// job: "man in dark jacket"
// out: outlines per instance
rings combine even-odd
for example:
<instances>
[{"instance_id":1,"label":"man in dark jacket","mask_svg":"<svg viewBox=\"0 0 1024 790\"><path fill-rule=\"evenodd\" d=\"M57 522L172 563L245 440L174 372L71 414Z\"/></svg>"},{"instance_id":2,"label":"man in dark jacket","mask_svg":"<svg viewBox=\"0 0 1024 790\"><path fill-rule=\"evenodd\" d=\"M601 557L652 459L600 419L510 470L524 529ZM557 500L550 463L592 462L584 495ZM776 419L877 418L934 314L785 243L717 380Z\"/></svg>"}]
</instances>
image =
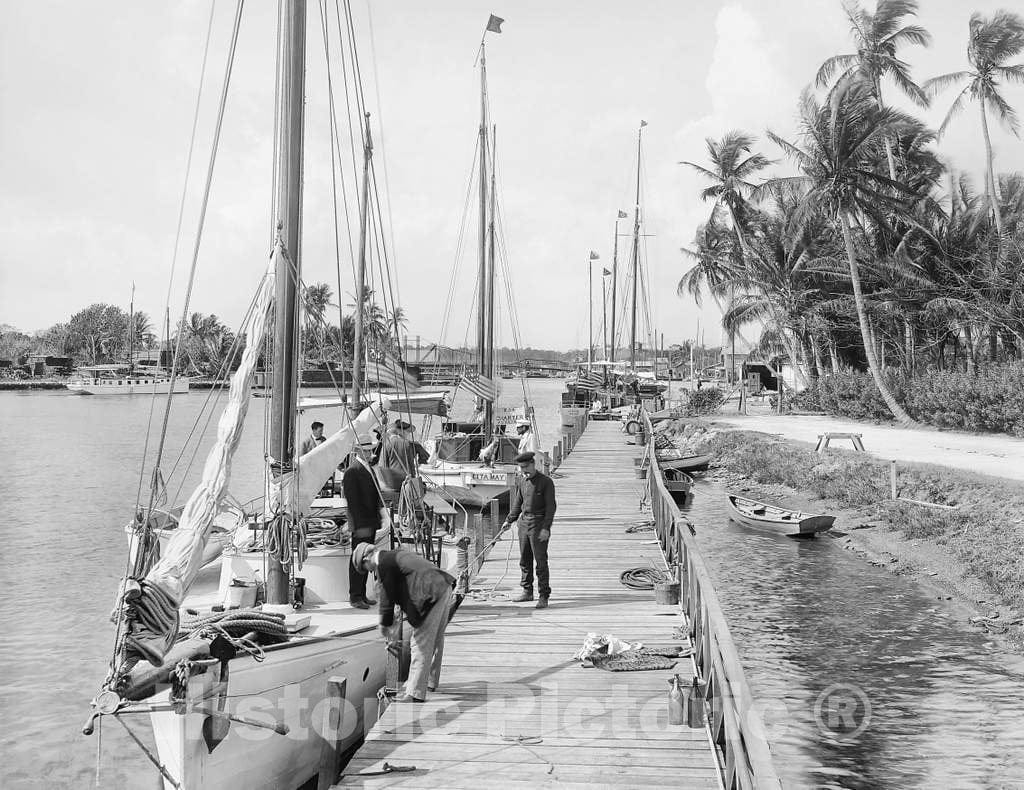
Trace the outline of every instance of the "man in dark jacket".
<instances>
[{"instance_id":1,"label":"man in dark jacket","mask_svg":"<svg viewBox=\"0 0 1024 790\"><path fill-rule=\"evenodd\" d=\"M413 426L408 422L400 420L392 424L391 428L382 440L380 466L382 478L389 488L397 492L401 490L402 484L407 477L414 475L419 464L424 463L428 460L429 454L422 445L415 441Z\"/></svg>"},{"instance_id":2,"label":"man in dark jacket","mask_svg":"<svg viewBox=\"0 0 1024 790\"><path fill-rule=\"evenodd\" d=\"M378 551L372 544L362 544L353 551L352 563L358 570L375 572L380 582L380 631L387 641L393 640L394 606L399 606L413 630L411 667L404 693L395 698L400 702L424 702L427 691L437 690L443 656L445 630L449 619L449 614L455 578L412 550Z\"/></svg>"},{"instance_id":3,"label":"man in dark jacket","mask_svg":"<svg viewBox=\"0 0 1024 790\"><path fill-rule=\"evenodd\" d=\"M522 593L514 598L512 602L525 602L534 600L533 589L534 566L535 562L539 596L536 605L537 610L547 608L550 594L548 559L548 545L551 527L556 510L555 489L552 479L536 469L534 452L525 452L516 456L515 460L521 472L511 492L511 509L503 527L508 527L518 520Z\"/></svg>"},{"instance_id":4,"label":"man in dark jacket","mask_svg":"<svg viewBox=\"0 0 1024 790\"><path fill-rule=\"evenodd\" d=\"M342 487L345 499L353 553L360 544L373 544L377 533L383 524L386 512L373 473L366 459L366 452L362 447L351 455L349 465L342 478ZM353 565L349 569L349 590L350 604L356 608L367 609L376 602L366 596L367 576Z\"/></svg>"}]
</instances>

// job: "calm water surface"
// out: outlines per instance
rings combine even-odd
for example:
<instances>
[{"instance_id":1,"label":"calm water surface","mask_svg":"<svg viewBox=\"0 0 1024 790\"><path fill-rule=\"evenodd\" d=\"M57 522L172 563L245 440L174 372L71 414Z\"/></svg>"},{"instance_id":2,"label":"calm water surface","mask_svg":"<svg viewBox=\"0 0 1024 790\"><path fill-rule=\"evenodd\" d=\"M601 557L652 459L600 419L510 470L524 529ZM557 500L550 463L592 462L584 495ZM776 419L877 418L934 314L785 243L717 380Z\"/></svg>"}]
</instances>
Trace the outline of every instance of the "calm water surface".
<instances>
[{"instance_id":1,"label":"calm water surface","mask_svg":"<svg viewBox=\"0 0 1024 790\"><path fill-rule=\"evenodd\" d=\"M858 560L829 539L797 542L746 530L728 522L720 490L701 484L690 510L755 693L764 703L774 751L788 787L981 788L1024 787L1024 702L1021 698L1021 661L997 654L915 585ZM0 788L92 787L97 739L79 734L90 700L104 677L112 642L107 618L124 565L126 544L121 528L133 511L151 406L146 398L87 398L58 393L0 393L0 542L0 584L13 593L0 598L0 755ZM829 686L841 682L863 689L872 709L866 729L852 740L815 724L815 703ZM103 729L102 787L155 787L154 771L115 723ZM263 399L253 399L230 489L241 498L261 493ZM207 398L205 391L177 397L168 432L169 458L176 458ZM557 438L559 380L531 380L544 447ZM189 491L199 471L181 474L185 461L168 481L170 491ZM503 398L510 406L522 398L518 383L506 380ZM195 465L198 469L209 441L202 442ZM318 413L330 430L333 417Z\"/></svg>"},{"instance_id":2,"label":"calm water surface","mask_svg":"<svg viewBox=\"0 0 1024 790\"><path fill-rule=\"evenodd\" d=\"M1000 653L983 635L969 629L937 599L917 585L858 559L833 539L794 540L747 529L728 520L723 490L712 484L699 484L686 512L697 527L698 544L712 575L754 695L762 705L777 767L787 787L840 788L1024 788L1024 660Z\"/></svg>"}]
</instances>

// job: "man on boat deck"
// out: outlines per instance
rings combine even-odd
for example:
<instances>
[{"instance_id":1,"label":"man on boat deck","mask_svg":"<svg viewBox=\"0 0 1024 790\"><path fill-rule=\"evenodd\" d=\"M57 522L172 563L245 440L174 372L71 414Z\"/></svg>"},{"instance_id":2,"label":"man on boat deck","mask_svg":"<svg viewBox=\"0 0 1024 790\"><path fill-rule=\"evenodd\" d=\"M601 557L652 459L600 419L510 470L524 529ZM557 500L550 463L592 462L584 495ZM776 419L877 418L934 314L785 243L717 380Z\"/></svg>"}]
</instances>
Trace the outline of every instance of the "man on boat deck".
<instances>
[{"instance_id":1,"label":"man on boat deck","mask_svg":"<svg viewBox=\"0 0 1024 790\"><path fill-rule=\"evenodd\" d=\"M410 423L400 420L393 423L382 443L380 465L382 479L392 491L400 491L403 483L407 477L414 474L420 463L424 463L429 459L429 455L423 446L415 441L413 427Z\"/></svg>"},{"instance_id":2,"label":"man on boat deck","mask_svg":"<svg viewBox=\"0 0 1024 790\"><path fill-rule=\"evenodd\" d=\"M322 422L314 421L311 425L311 434L302 441L300 447L299 456L304 455L327 440L324 436L324 426Z\"/></svg>"},{"instance_id":3,"label":"man on boat deck","mask_svg":"<svg viewBox=\"0 0 1024 790\"><path fill-rule=\"evenodd\" d=\"M385 521L390 522L390 515L385 508L374 476L367 461L365 447L359 446L353 454L341 481L346 504L353 556L360 545L373 545L377 532ZM351 607L366 609L377 602L366 596L367 576L353 563L349 570L349 597Z\"/></svg>"},{"instance_id":4,"label":"man on boat deck","mask_svg":"<svg viewBox=\"0 0 1024 790\"><path fill-rule=\"evenodd\" d=\"M536 464L539 470L543 468L547 460L545 454L540 450L536 436L531 423L528 419L521 419L516 421L516 431L519 439L518 450L519 454L530 452L534 454Z\"/></svg>"},{"instance_id":5,"label":"man on boat deck","mask_svg":"<svg viewBox=\"0 0 1024 790\"><path fill-rule=\"evenodd\" d=\"M379 551L371 544L362 544L355 549L352 560L354 567L364 572L368 570L376 573L380 583L380 631L386 640L393 641L394 606L399 606L413 629L410 673L403 693L395 698L395 702L425 702L427 691L437 691L443 655L445 630L448 623L455 578L415 552L405 550L393 551Z\"/></svg>"},{"instance_id":6,"label":"man on boat deck","mask_svg":"<svg viewBox=\"0 0 1024 790\"><path fill-rule=\"evenodd\" d=\"M525 452L516 456L515 460L521 472L511 492L511 509L502 528L518 520L518 533L520 548L520 560L522 593L514 598L512 602L525 602L534 600L533 587L534 565L535 563L539 595L536 605L537 610L547 608L550 594L548 558L548 545L551 527L556 510L555 489L552 479L537 470L534 452Z\"/></svg>"}]
</instances>

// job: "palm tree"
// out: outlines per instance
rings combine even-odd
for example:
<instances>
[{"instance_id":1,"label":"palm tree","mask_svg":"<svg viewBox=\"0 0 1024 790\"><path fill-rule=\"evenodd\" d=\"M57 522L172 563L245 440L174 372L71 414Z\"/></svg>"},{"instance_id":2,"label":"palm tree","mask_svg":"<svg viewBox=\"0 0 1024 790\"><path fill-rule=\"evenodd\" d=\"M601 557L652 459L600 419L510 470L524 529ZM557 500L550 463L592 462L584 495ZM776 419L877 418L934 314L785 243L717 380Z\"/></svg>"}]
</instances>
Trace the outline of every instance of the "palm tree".
<instances>
[{"instance_id":1,"label":"palm tree","mask_svg":"<svg viewBox=\"0 0 1024 790\"><path fill-rule=\"evenodd\" d=\"M760 153L751 153L756 137L740 131L730 131L719 142L707 137L706 142L711 169L685 159L679 163L691 167L713 183L701 192L701 199L726 207L739 243L745 254L749 251L746 236L749 207L747 199L757 187L749 178L773 163Z\"/></svg>"},{"instance_id":2,"label":"palm tree","mask_svg":"<svg viewBox=\"0 0 1024 790\"><path fill-rule=\"evenodd\" d=\"M914 120L889 108L879 107L869 89L859 82L853 82L833 92L826 104L821 106L808 91L803 94L800 103L800 124L802 128L802 147L789 142L769 131L769 136L798 166L803 175L769 181L770 186L793 186L801 189L802 197L793 214L793 231L800 234L819 214L840 224L863 346L869 369L883 399L895 418L904 425L916 424L896 400L882 376L868 319L860 275L853 226L863 227L862 218L884 228L889 225L886 215L898 213L903 207L899 196L906 193L906 188L876 170L875 165L886 142L914 127Z\"/></svg>"},{"instance_id":3,"label":"palm tree","mask_svg":"<svg viewBox=\"0 0 1024 790\"><path fill-rule=\"evenodd\" d=\"M879 108L884 108L881 87L882 77L889 77L904 94L924 108L929 104L928 94L911 79L908 65L896 56L898 48L905 44L916 44L927 47L931 40L930 34L920 25L902 25L905 17L917 15L917 0L879 0L874 14L847 0L843 4L857 51L852 53L833 56L825 61L819 69L816 80L818 87L824 87L838 74L833 90L843 90L851 81L860 80L870 86L874 98ZM890 179L897 180L895 160L892 151L891 142L886 140L885 147Z\"/></svg>"},{"instance_id":4,"label":"palm tree","mask_svg":"<svg viewBox=\"0 0 1024 790\"><path fill-rule=\"evenodd\" d=\"M303 289L303 303L306 319L306 328L313 341L318 359L323 356L325 341L325 316L327 308L331 306L332 291L327 283L320 282L307 286Z\"/></svg>"},{"instance_id":5,"label":"palm tree","mask_svg":"<svg viewBox=\"0 0 1024 790\"><path fill-rule=\"evenodd\" d=\"M993 163L993 154L988 124L988 110L992 109L1001 123L1017 135L1019 126L1016 113L999 92L1001 81L1024 83L1024 64L1006 65L1006 61L1024 51L1024 21L1016 14L1001 9L989 21L978 13L972 14L969 24L968 59L971 69L946 74L928 80L923 88L932 96L949 87L966 83L957 95L939 129L940 135L944 132L950 121L963 108L966 98L976 100L979 104L986 155L986 188L999 237L999 249L1003 249L1004 233Z\"/></svg>"}]
</instances>

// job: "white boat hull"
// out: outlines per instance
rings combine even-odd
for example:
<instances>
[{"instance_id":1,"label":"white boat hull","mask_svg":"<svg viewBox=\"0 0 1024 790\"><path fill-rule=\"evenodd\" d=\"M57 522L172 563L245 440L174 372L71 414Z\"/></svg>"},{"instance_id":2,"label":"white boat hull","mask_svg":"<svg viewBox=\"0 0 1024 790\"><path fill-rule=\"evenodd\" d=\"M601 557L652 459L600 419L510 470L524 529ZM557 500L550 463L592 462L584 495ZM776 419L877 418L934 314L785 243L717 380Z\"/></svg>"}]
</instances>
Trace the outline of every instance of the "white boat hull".
<instances>
[{"instance_id":1,"label":"white boat hull","mask_svg":"<svg viewBox=\"0 0 1024 790\"><path fill-rule=\"evenodd\" d=\"M248 790L293 790L317 775L325 738L334 738L325 728L329 707L328 682L343 677L347 686L339 742L342 750L356 743L377 719L376 691L385 684L385 645L371 625L363 633L269 648L262 663L248 657L232 659L224 710L241 717L288 725L288 734L280 735L268 730L232 721L226 738L210 753L202 734L205 713L150 713L153 733L160 759L182 790L225 790L244 787ZM215 672L193 677L189 698L211 693ZM167 702L166 691L151 700L157 704ZM214 706L216 694L202 703ZM174 786L164 781L166 790Z\"/></svg>"},{"instance_id":2,"label":"white boat hull","mask_svg":"<svg viewBox=\"0 0 1024 790\"><path fill-rule=\"evenodd\" d=\"M483 502L487 502L510 490L514 483L515 472L500 468L490 468L480 464L469 465L442 462L436 467L421 466L419 470L421 477L440 489L468 489Z\"/></svg>"},{"instance_id":3,"label":"white boat hull","mask_svg":"<svg viewBox=\"0 0 1024 790\"><path fill-rule=\"evenodd\" d=\"M190 382L189 378L176 378L172 390L170 378L148 379L144 377L134 378L100 379L80 379L70 381L67 385L68 390L76 394L91 395L146 395L183 394L189 392Z\"/></svg>"}]
</instances>

